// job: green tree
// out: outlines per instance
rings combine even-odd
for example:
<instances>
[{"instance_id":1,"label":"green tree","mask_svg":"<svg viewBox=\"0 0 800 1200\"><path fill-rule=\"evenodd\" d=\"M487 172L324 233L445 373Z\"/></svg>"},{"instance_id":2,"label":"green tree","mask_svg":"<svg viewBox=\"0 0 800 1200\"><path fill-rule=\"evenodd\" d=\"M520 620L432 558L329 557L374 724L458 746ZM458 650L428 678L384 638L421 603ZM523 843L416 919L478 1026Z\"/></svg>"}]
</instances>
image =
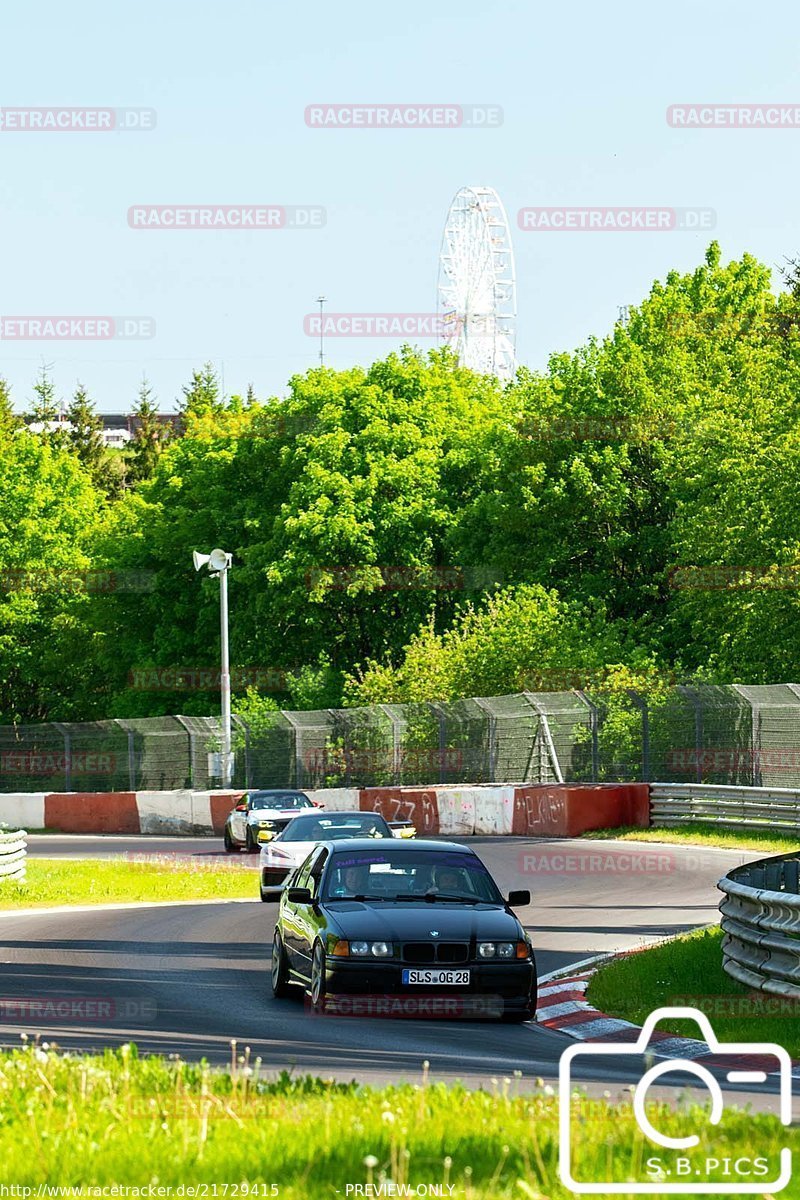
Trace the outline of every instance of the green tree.
<instances>
[{"instance_id":1,"label":"green tree","mask_svg":"<svg viewBox=\"0 0 800 1200\"><path fill-rule=\"evenodd\" d=\"M0 375L0 436L1 436L21 427L21 420L14 411L10 384Z\"/></svg>"},{"instance_id":2,"label":"green tree","mask_svg":"<svg viewBox=\"0 0 800 1200\"><path fill-rule=\"evenodd\" d=\"M186 420L191 417L200 417L222 411L225 405L218 376L212 362L206 362L201 368L193 370L190 382L182 388L182 398L178 402L178 410Z\"/></svg>"},{"instance_id":3,"label":"green tree","mask_svg":"<svg viewBox=\"0 0 800 1200\"><path fill-rule=\"evenodd\" d=\"M72 399L66 410L66 419L69 425L68 440L74 453L96 483L101 484L105 455L105 446L101 435L103 426L102 421L97 415L94 403L89 397L84 385L78 382Z\"/></svg>"},{"instance_id":4,"label":"green tree","mask_svg":"<svg viewBox=\"0 0 800 1200\"><path fill-rule=\"evenodd\" d=\"M232 661L285 673L292 703L330 705L347 675L347 702L479 694L572 677L613 684L622 699L630 680L669 676L755 681L796 677L800 662L800 288L773 294L769 269L748 255L724 264L715 243L695 269L658 280L626 321L571 353L554 355L544 371L522 370L507 388L461 368L445 350L423 356L407 348L365 369L314 369L290 380L286 399L223 404L210 366L195 374L184 436L165 447L150 478L106 514L93 550L100 564L147 574L154 586L135 603L115 595L89 607L94 678L111 682L117 716L144 702L127 692L126 675L133 664L190 665L213 660L218 646L218 584L193 573L188 551L220 545L235 555L230 580ZM626 709L614 726L622 746L639 718Z\"/></svg>"},{"instance_id":5,"label":"green tree","mask_svg":"<svg viewBox=\"0 0 800 1200\"><path fill-rule=\"evenodd\" d=\"M55 384L51 376L51 366L43 363L33 387L34 396L31 404L30 415L30 423L40 425L39 435L60 449L68 443L68 434L62 423L63 413L61 404L57 398ZM51 428L55 423L59 424L57 428Z\"/></svg>"},{"instance_id":6,"label":"green tree","mask_svg":"<svg viewBox=\"0 0 800 1200\"><path fill-rule=\"evenodd\" d=\"M134 435L129 446L130 458L130 477L132 482L137 483L152 477L163 449L165 438L164 425L158 420L158 408L148 381L145 375L140 386L136 405L132 411L134 426Z\"/></svg>"},{"instance_id":7,"label":"green tree","mask_svg":"<svg viewBox=\"0 0 800 1200\"><path fill-rule=\"evenodd\" d=\"M464 496L473 487L474 461L482 452L483 431L502 413L502 394L496 382L460 368L446 352L423 357L407 350L369 368L340 372L314 370L291 380L288 399L196 419L163 453L152 480L143 487L135 505L128 499L118 517L126 526L109 531L107 554L116 561L156 572L156 592L143 599L141 618L132 629L115 624L109 638L119 663L145 661L154 644L167 664L191 663L217 642L218 598L215 588L192 573L187 548L220 545L235 555L231 580L231 660L297 675L324 655L334 674L387 650L398 655L413 633L433 614L438 627L446 626L464 592L452 584L459 567L448 560L448 539Z\"/></svg>"},{"instance_id":8,"label":"green tree","mask_svg":"<svg viewBox=\"0 0 800 1200\"><path fill-rule=\"evenodd\" d=\"M90 693L97 683L91 674L92 636L83 617L92 587L90 550L100 511L97 491L72 454L53 446L47 439L24 432L0 435L0 723L25 722L81 716L98 705L98 698Z\"/></svg>"},{"instance_id":9,"label":"green tree","mask_svg":"<svg viewBox=\"0 0 800 1200\"><path fill-rule=\"evenodd\" d=\"M589 686L593 677L601 681L608 664L618 662L622 651L618 632L605 621L603 612L584 611L537 585L523 585L496 593L481 604L466 604L449 628L438 634L430 623L412 637L396 670L385 662L371 662L347 679L345 693L349 704L449 700L471 696L487 696L524 691L564 691L576 686Z\"/></svg>"}]
</instances>

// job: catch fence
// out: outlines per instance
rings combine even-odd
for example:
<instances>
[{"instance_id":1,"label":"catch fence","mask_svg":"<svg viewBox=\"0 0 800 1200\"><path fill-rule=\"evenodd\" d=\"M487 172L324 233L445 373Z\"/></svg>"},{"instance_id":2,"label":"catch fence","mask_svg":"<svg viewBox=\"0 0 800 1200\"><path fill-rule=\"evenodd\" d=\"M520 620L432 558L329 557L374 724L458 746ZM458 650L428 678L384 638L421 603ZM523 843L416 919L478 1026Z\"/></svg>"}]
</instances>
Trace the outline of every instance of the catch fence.
<instances>
[{"instance_id":1,"label":"catch fence","mask_svg":"<svg viewBox=\"0 0 800 1200\"><path fill-rule=\"evenodd\" d=\"M524 783L658 781L800 788L800 686L793 684L747 686L686 683L650 695L632 690L610 693L578 691L524 693L444 702L384 704L361 708L274 712L251 719L233 716L234 787L319 787L502 782ZM217 787L221 724L216 717L165 716L161 717L0 727L0 792L137 791Z\"/></svg>"}]
</instances>

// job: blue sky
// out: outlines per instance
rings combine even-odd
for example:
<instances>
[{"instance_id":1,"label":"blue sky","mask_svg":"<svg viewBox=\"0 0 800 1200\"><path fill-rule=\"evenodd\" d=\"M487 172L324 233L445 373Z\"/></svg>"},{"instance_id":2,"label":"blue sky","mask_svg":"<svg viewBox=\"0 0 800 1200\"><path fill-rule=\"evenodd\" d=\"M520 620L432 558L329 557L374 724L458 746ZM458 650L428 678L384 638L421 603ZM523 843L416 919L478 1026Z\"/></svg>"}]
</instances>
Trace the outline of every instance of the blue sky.
<instances>
[{"instance_id":1,"label":"blue sky","mask_svg":"<svg viewBox=\"0 0 800 1200\"><path fill-rule=\"evenodd\" d=\"M22 408L40 362L52 362L60 395L68 395L80 377L103 412L129 408L144 370L167 411L194 367L209 358L223 370L228 393L253 383L259 396L284 393L287 378L316 364L317 344L302 328L320 291L335 312L424 312L434 310L439 244L449 202L464 183L488 184L498 189L512 220L518 283L518 360L533 366L612 327L620 304L636 303L669 268L689 269L701 259L709 233L524 233L515 227L518 208L542 205L655 205L713 207L725 259L748 250L773 267L800 249L797 188L799 130L679 130L667 126L666 106L682 102L800 102L798 8L781 0L761 8L743 2L570 4L465 0L453 7L420 1L278 4L239 1L45 2L4 12L1 106L104 105L156 108L159 122L153 133L0 133L0 312L4 315L148 315L158 331L152 340L97 343L0 341L0 367ZM319 204L328 211L325 229L308 231L141 231L128 228L127 209L134 204ZM305 106L316 103L497 103L505 114L500 128L480 130L316 130L304 125ZM398 343L376 339L328 339L328 365L368 364Z\"/></svg>"}]
</instances>

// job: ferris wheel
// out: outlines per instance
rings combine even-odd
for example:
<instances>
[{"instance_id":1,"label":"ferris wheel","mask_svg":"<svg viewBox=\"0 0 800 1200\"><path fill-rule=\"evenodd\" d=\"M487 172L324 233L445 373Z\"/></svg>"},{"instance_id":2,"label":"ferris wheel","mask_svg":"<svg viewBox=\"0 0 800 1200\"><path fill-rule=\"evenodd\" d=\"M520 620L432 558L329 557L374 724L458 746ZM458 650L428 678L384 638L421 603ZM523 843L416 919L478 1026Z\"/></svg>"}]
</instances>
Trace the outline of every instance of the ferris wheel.
<instances>
[{"instance_id":1,"label":"ferris wheel","mask_svg":"<svg viewBox=\"0 0 800 1200\"><path fill-rule=\"evenodd\" d=\"M516 306L515 266L508 222L504 208L495 190L484 186L460 188L452 202L445 225L440 255L438 289L438 315L442 339L452 346L461 364L479 373L495 375L504 380L512 379L515 369Z\"/></svg>"}]
</instances>

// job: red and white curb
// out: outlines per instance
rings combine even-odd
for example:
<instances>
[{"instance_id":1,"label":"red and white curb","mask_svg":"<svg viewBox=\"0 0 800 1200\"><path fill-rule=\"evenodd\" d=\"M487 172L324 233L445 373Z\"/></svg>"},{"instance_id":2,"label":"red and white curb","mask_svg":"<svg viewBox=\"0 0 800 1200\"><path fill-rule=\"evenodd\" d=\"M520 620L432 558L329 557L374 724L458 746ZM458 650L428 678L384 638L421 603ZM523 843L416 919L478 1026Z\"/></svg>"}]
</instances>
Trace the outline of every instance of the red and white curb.
<instances>
[{"instance_id":1,"label":"red and white curb","mask_svg":"<svg viewBox=\"0 0 800 1200\"><path fill-rule=\"evenodd\" d=\"M628 1021L605 1014L594 1008L584 997L590 980L596 971L595 967L573 974L565 974L556 979L548 978L540 987L536 1018L536 1024L565 1034L573 1039L592 1042L634 1044L642 1031L640 1027ZM706 1042L655 1030L650 1039L647 1052L657 1060L686 1059L708 1067L723 1069L738 1068L775 1074L775 1056L737 1056L714 1054ZM800 1062L794 1060L792 1078L800 1081Z\"/></svg>"}]
</instances>

